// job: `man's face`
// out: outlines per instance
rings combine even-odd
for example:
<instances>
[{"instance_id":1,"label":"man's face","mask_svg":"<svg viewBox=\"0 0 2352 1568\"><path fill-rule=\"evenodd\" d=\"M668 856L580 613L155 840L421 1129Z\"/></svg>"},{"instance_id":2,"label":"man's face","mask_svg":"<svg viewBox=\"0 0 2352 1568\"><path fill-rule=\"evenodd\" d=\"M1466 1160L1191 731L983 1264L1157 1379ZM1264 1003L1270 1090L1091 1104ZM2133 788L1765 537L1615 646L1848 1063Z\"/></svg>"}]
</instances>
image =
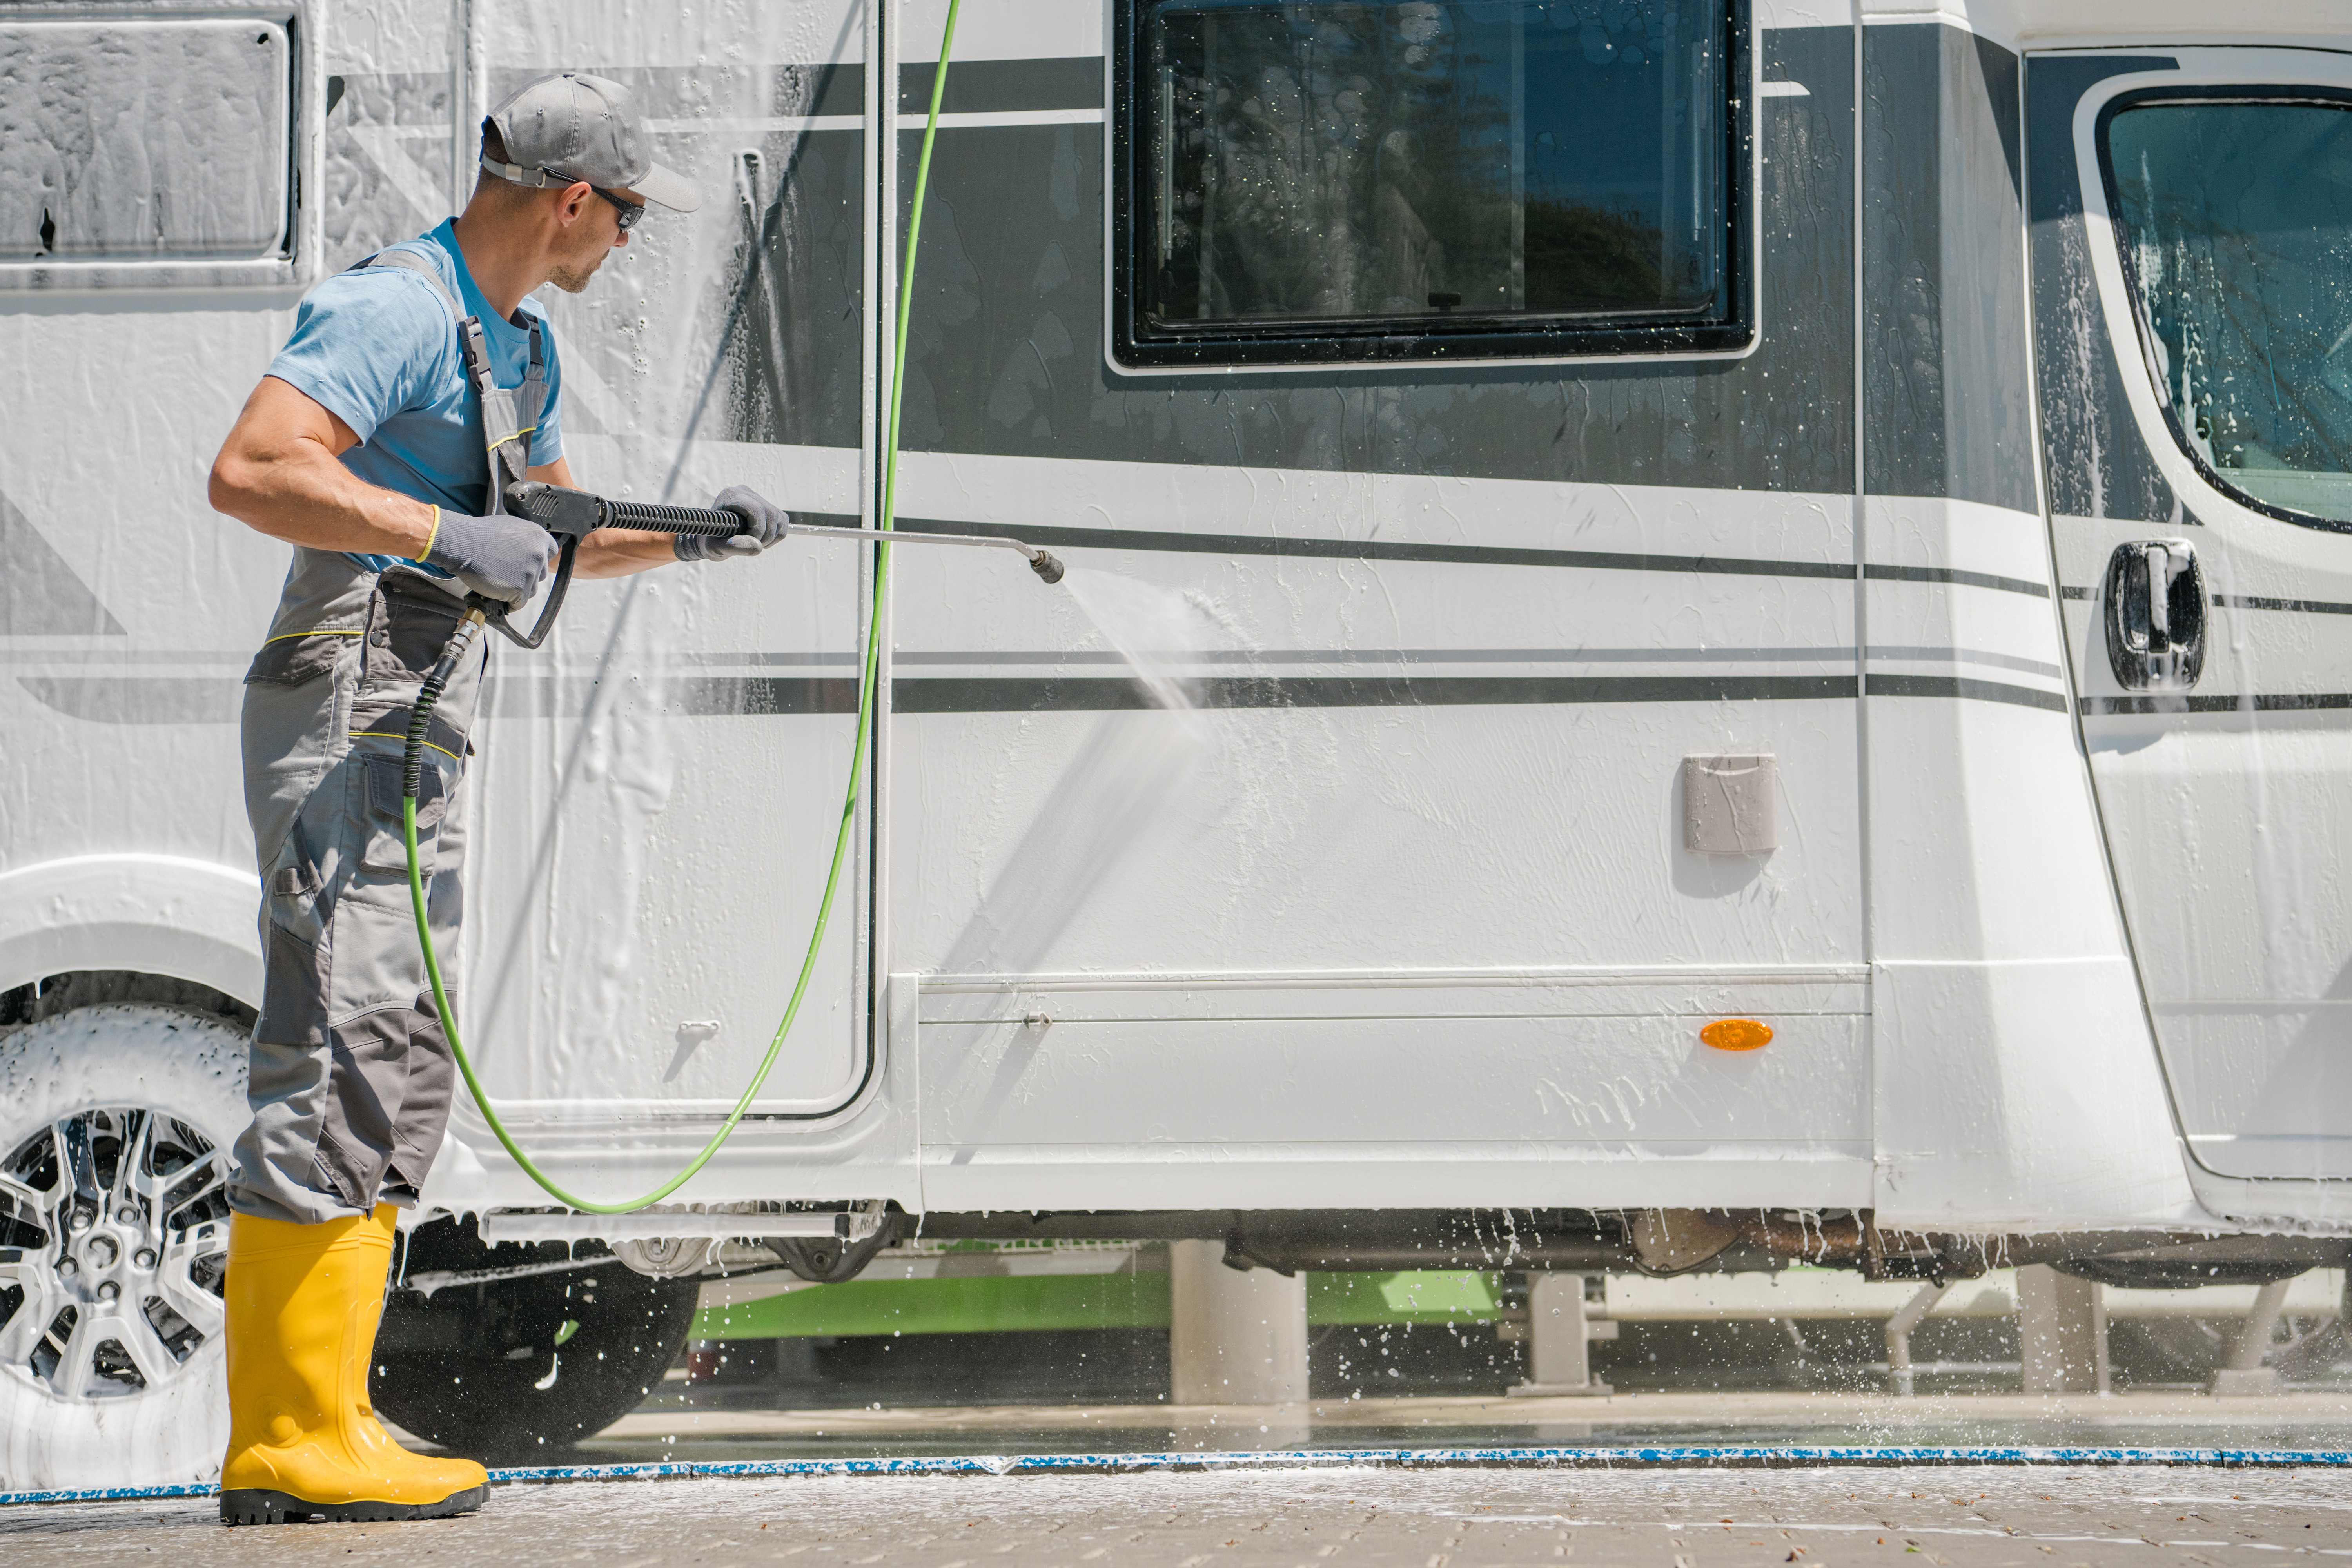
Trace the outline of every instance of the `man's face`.
<instances>
[{"instance_id":1,"label":"man's face","mask_svg":"<svg viewBox=\"0 0 2352 1568\"><path fill-rule=\"evenodd\" d=\"M626 234L618 228L617 214L608 202L591 195L578 222L568 231L573 237L573 247L560 256L549 271L549 280L562 290L575 294L583 293L600 267L612 251L627 243Z\"/></svg>"}]
</instances>

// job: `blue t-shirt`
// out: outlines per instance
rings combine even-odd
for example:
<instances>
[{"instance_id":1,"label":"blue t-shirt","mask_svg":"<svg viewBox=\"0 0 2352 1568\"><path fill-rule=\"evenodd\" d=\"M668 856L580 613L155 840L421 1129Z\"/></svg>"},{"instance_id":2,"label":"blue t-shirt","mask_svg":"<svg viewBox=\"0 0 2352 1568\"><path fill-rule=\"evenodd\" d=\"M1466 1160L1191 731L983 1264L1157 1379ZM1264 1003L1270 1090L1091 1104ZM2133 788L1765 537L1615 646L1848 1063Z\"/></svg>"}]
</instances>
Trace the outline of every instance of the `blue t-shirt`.
<instances>
[{"instance_id":1,"label":"blue t-shirt","mask_svg":"<svg viewBox=\"0 0 2352 1568\"><path fill-rule=\"evenodd\" d=\"M342 419L360 439L341 459L355 476L372 484L457 511L478 515L486 510L489 477L481 408L466 378L457 329L445 302L424 279L402 268L379 266L341 273L324 281L302 300L292 337L266 373L288 383ZM498 317L472 279L448 220L424 237L393 247L430 259L467 313L479 319L498 385L519 388L528 369L529 331ZM530 466L549 465L562 456L559 364L551 332L542 325L541 334L547 396L530 444ZM393 557L352 554L351 559L378 572L393 563ZM520 312L544 321L536 300L524 299Z\"/></svg>"}]
</instances>

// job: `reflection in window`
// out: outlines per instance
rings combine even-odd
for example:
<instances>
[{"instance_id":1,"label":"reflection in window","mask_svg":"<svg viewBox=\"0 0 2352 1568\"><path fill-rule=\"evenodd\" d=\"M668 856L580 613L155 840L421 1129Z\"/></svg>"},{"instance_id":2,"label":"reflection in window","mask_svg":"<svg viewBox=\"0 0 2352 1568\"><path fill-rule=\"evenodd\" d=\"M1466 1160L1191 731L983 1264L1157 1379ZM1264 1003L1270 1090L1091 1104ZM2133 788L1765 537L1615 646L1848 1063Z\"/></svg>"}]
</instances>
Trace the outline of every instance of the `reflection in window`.
<instances>
[{"instance_id":1,"label":"reflection in window","mask_svg":"<svg viewBox=\"0 0 2352 1568\"><path fill-rule=\"evenodd\" d=\"M1726 259L1728 83L1723 0L1405 0L1402 3L1279 5L1255 0L1163 0L1144 9L1133 92L1143 132L1136 192L1138 328L1150 336L1281 324L1292 331L1385 322L1387 331L1532 330L1599 321L1676 325L1724 321L1729 305Z\"/></svg>"},{"instance_id":2,"label":"reflection in window","mask_svg":"<svg viewBox=\"0 0 2352 1568\"><path fill-rule=\"evenodd\" d=\"M2227 485L2273 508L2352 521L2352 103L2201 100L2137 103L2112 115L2105 142L2124 245L2135 274L2154 368L2187 445Z\"/></svg>"}]
</instances>

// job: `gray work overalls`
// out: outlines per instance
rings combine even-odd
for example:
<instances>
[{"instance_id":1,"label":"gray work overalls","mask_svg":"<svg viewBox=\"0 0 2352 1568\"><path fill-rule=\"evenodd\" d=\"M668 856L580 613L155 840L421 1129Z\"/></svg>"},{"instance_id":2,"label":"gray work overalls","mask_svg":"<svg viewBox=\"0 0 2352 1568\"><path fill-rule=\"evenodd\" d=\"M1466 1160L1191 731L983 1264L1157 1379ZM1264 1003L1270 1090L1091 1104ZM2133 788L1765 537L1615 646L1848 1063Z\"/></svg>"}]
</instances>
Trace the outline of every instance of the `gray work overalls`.
<instances>
[{"instance_id":1,"label":"gray work overalls","mask_svg":"<svg viewBox=\"0 0 2352 1568\"><path fill-rule=\"evenodd\" d=\"M229 1198L236 1211L298 1224L332 1221L385 1202L413 1207L445 1133L456 1076L450 1050L433 1003L414 920L402 831L402 757L415 697L464 611L462 584L398 565L376 574L339 552L298 547L268 637L247 674L241 728L246 800L263 886L264 995L251 1046L249 1099L254 1121L236 1142ZM432 716L417 814L420 862L436 950L453 954L462 904L463 830L455 809L487 654L466 658ZM520 389L498 389L478 319L467 317L427 259L394 248L358 264L399 267L420 274L446 302L484 417L491 511L503 510L502 485L524 476L546 393L540 323L529 318L530 366Z\"/></svg>"}]
</instances>

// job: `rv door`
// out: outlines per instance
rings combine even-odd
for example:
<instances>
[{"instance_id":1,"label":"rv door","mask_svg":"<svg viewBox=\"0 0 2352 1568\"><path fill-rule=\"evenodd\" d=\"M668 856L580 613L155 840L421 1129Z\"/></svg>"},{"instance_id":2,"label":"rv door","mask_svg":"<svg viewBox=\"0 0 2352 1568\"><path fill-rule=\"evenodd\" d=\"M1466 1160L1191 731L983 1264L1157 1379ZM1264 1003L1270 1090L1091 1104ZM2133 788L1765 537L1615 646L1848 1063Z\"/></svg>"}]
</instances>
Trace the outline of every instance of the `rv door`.
<instances>
[{"instance_id":1,"label":"rv door","mask_svg":"<svg viewBox=\"0 0 2352 1568\"><path fill-rule=\"evenodd\" d=\"M2296 1213L2327 1201L2267 1178L2352 1178L2352 909L2344 891L2352 863L2352 63L2336 53L2234 48L2050 53L2030 61L2028 102L2039 395L2052 521L2083 730L2116 878L2168 1082L2200 1188L2223 1212Z\"/></svg>"},{"instance_id":2,"label":"rv door","mask_svg":"<svg viewBox=\"0 0 2352 1568\"><path fill-rule=\"evenodd\" d=\"M574 589L556 638L536 655L497 649L479 774L488 785L467 922L466 1005L490 1093L518 1127L580 1129L581 1148L656 1126L690 1152L754 1075L791 997L826 881L855 740L857 658L867 600L858 550L796 545L744 569L695 566ZM658 158L697 184L704 200L695 214L655 213L580 297L542 289L560 355L565 452L583 485L635 500L702 503L728 484L750 485L812 524L860 521L869 177L865 13L851 0L738 12L599 11L549 0L481 7L486 104L550 69L585 69L622 82L643 107ZM784 1131L833 1116L872 1087L860 867L848 872L787 1049L752 1109L756 1125Z\"/></svg>"}]
</instances>

